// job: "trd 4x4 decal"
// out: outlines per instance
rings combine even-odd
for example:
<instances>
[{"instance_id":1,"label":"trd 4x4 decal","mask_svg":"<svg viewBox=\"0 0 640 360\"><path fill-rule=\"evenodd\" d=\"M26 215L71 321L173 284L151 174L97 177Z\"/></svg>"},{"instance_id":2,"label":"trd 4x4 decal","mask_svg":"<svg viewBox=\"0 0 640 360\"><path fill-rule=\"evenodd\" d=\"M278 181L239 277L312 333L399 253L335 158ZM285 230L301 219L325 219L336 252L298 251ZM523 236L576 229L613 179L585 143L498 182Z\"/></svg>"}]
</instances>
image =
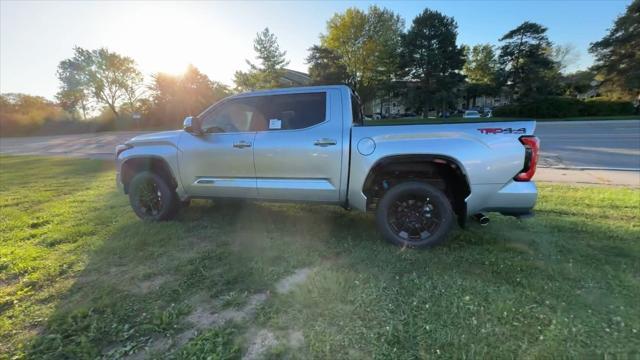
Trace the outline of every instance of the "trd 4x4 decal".
<instances>
[{"instance_id":1,"label":"trd 4x4 decal","mask_svg":"<svg viewBox=\"0 0 640 360\"><path fill-rule=\"evenodd\" d=\"M526 132L526 128L521 128L517 129L511 128L479 128L480 133L485 134L525 134Z\"/></svg>"}]
</instances>

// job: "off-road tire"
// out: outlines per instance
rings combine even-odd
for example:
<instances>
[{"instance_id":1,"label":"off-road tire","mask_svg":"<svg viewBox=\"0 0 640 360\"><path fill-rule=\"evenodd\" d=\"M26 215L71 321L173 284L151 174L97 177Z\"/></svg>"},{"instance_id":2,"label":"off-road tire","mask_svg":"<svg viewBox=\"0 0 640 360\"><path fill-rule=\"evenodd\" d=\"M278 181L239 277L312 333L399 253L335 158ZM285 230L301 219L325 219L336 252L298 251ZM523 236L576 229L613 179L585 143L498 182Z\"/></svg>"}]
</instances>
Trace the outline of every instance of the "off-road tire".
<instances>
[{"instance_id":1,"label":"off-road tire","mask_svg":"<svg viewBox=\"0 0 640 360\"><path fill-rule=\"evenodd\" d=\"M398 184L387 191L378 204L376 216L378 229L385 239L393 244L404 247L420 248L431 247L443 242L451 231L455 218L450 201L442 191L427 183L423 182L412 181ZM435 227L425 231L415 230L421 238L417 239L409 238L410 234L405 231L399 231L397 223L406 218L395 214L403 214L407 200L402 199L417 197L417 201L425 201L416 206L423 209L420 216L416 215L417 211L411 213L412 223L427 222ZM425 218L424 211L428 211L429 219Z\"/></svg>"},{"instance_id":2,"label":"off-road tire","mask_svg":"<svg viewBox=\"0 0 640 360\"><path fill-rule=\"evenodd\" d=\"M130 203L134 211L139 218L146 221L165 221L173 219L175 217L180 206L180 202L174 189L172 189L163 177L151 172L144 171L135 175L131 181L129 187L129 197ZM158 200L153 205L145 206L145 204L154 201L141 198L145 191L150 198L158 194Z\"/></svg>"}]
</instances>

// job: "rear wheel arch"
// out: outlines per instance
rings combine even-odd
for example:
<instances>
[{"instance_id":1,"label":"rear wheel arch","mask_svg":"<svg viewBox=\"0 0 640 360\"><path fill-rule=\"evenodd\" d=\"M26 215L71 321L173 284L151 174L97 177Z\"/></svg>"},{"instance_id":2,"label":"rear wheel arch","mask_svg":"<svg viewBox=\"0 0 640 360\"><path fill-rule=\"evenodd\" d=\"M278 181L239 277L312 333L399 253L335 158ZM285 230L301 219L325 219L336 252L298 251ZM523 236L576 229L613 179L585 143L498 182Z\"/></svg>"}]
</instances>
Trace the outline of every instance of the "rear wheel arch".
<instances>
[{"instance_id":1,"label":"rear wheel arch","mask_svg":"<svg viewBox=\"0 0 640 360\"><path fill-rule=\"evenodd\" d=\"M174 191L177 188L178 184L169 164L163 158L155 156L146 156L142 157L136 157L125 160L121 166L121 178L125 193L128 193L130 183L134 176L140 172L147 171L161 176Z\"/></svg>"},{"instance_id":2,"label":"rear wheel arch","mask_svg":"<svg viewBox=\"0 0 640 360\"><path fill-rule=\"evenodd\" d=\"M460 225L464 225L467 217L465 200L470 193L470 185L464 167L455 159L447 156L432 154L409 154L407 155L397 155L385 157L377 161L369 170L362 189L363 193L367 198L367 209L375 209L378 202L391 187L406 181L424 181L434 186L444 192L450 200L453 210L457 216Z\"/></svg>"}]
</instances>

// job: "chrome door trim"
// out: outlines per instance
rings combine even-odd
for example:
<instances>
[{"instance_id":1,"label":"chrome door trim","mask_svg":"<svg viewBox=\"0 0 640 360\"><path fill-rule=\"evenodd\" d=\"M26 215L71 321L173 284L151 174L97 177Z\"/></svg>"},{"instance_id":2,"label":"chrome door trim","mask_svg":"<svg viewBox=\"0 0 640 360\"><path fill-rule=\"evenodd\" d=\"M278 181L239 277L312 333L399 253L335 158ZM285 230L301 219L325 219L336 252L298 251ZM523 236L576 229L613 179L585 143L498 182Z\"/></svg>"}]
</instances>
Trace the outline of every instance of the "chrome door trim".
<instances>
[{"instance_id":1,"label":"chrome door trim","mask_svg":"<svg viewBox=\"0 0 640 360\"><path fill-rule=\"evenodd\" d=\"M230 188L241 188L254 189L256 185L256 178L223 178L203 177L199 177L193 184L194 186L205 187Z\"/></svg>"},{"instance_id":2,"label":"chrome door trim","mask_svg":"<svg viewBox=\"0 0 640 360\"><path fill-rule=\"evenodd\" d=\"M257 183L259 188L268 189L291 189L292 191L299 190L335 190L336 188L330 181L329 179L298 179L276 178L258 178Z\"/></svg>"}]
</instances>

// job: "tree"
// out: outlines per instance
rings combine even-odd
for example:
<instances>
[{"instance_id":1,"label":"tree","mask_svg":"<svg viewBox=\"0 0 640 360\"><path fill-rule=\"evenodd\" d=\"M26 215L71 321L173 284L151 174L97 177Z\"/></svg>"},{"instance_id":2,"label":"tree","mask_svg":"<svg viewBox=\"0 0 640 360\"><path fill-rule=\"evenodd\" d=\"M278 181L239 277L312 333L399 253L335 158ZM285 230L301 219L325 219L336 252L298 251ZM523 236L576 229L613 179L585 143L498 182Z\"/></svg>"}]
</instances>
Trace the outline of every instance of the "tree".
<instances>
[{"instance_id":1,"label":"tree","mask_svg":"<svg viewBox=\"0 0 640 360\"><path fill-rule=\"evenodd\" d=\"M463 73L466 77L467 82L466 91L467 107L469 103L472 99L475 106L475 97L482 95L495 95L499 89L498 77L499 79L499 66L493 46L489 44L478 44L470 48L465 46L465 56L466 60L463 69Z\"/></svg>"},{"instance_id":2,"label":"tree","mask_svg":"<svg viewBox=\"0 0 640 360\"><path fill-rule=\"evenodd\" d=\"M551 57L556 64L557 68L559 72L564 73L568 68L576 63L580 57L574 45L570 44L566 44L562 45L554 45L552 48L552 53Z\"/></svg>"},{"instance_id":3,"label":"tree","mask_svg":"<svg viewBox=\"0 0 640 360\"><path fill-rule=\"evenodd\" d=\"M400 56L402 45L402 36L404 25L404 21L400 16L389 10L380 8L376 6L370 6L367 16L368 20L369 33L376 39L373 56L371 60L374 60L373 80L370 86L375 86L375 93L380 96L386 97L390 97L392 92L395 88L393 81L399 71L400 61Z\"/></svg>"},{"instance_id":4,"label":"tree","mask_svg":"<svg viewBox=\"0 0 640 360\"><path fill-rule=\"evenodd\" d=\"M157 125L172 125L181 120L186 116L193 115L197 115L212 104L231 94L228 87L220 83L211 80L192 65L189 65L185 73L180 76L161 73L153 75L153 81L149 89L151 94L151 104L148 104L149 110L149 118Z\"/></svg>"},{"instance_id":5,"label":"tree","mask_svg":"<svg viewBox=\"0 0 640 360\"><path fill-rule=\"evenodd\" d=\"M61 84L60 91L55 95L62 108L71 114L76 114L79 110L82 114L82 118L86 120L88 111L92 110L91 103L91 93L83 79L81 65L71 59L61 61L58 67L57 76Z\"/></svg>"},{"instance_id":6,"label":"tree","mask_svg":"<svg viewBox=\"0 0 640 360\"><path fill-rule=\"evenodd\" d=\"M145 91L145 87L143 83L142 75L139 77L134 77L130 78L125 82L123 90L124 92L124 104L126 104L129 112L133 113L137 111L141 108L141 102L143 101L143 97L146 95Z\"/></svg>"},{"instance_id":7,"label":"tree","mask_svg":"<svg viewBox=\"0 0 640 360\"><path fill-rule=\"evenodd\" d=\"M309 65L309 75L311 78L313 83L317 85L336 84L351 84L346 66L342 62L342 58L334 51L328 48L314 44L309 50L310 53L306 60Z\"/></svg>"},{"instance_id":8,"label":"tree","mask_svg":"<svg viewBox=\"0 0 640 360\"><path fill-rule=\"evenodd\" d=\"M415 108L424 110L425 115L432 108L439 107L443 112L455 99L455 91L465 78L460 72L464 63L464 50L456 44L457 36L457 25L454 19L446 16L436 11L426 9L415 18L409 30L403 38L403 65L407 77L420 83L414 97Z\"/></svg>"},{"instance_id":9,"label":"tree","mask_svg":"<svg viewBox=\"0 0 640 360\"><path fill-rule=\"evenodd\" d=\"M598 82L594 82L596 75L595 73L589 70L583 71L576 71L576 72L563 75L561 81L563 88L563 94L568 96L572 96L574 97L580 94L583 94L594 88Z\"/></svg>"},{"instance_id":10,"label":"tree","mask_svg":"<svg viewBox=\"0 0 640 360\"><path fill-rule=\"evenodd\" d=\"M552 45L546 35L547 28L539 24L526 21L514 29L505 34L500 40L503 44L500 49L499 61L504 71L506 79L504 79L511 90L513 96L517 98L533 97L548 94L558 87L552 82L560 77L556 64L552 58Z\"/></svg>"},{"instance_id":11,"label":"tree","mask_svg":"<svg viewBox=\"0 0 640 360\"><path fill-rule=\"evenodd\" d=\"M248 72L237 71L234 76L234 81L238 90L249 90L275 88L280 86L280 80L285 72L285 67L290 63L285 59L286 51L281 51L277 41L277 37L266 28L262 32L258 33L254 43L254 50L257 54L256 58L261 62L257 65L247 60L246 61L250 68Z\"/></svg>"},{"instance_id":12,"label":"tree","mask_svg":"<svg viewBox=\"0 0 640 360\"><path fill-rule=\"evenodd\" d=\"M334 52L338 57L341 64L345 67L347 74L346 79L348 83L355 91L359 93L364 102L370 101L377 89L383 89L390 84L394 75L398 71L401 40L401 35L404 23L400 16L387 9L382 9L376 6L371 6L366 13L356 8L349 8L343 13L335 14L327 23L327 33L321 36L321 46Z\"/></svg>"},{"instance_id":13,"label":"tree","mask_svg":"<svg viewBox=\"0 0 640 360\"><path fill-rule=\"evenodd\" d=\"M597 71L606 88L609 88L611 93L618 93L621 98L640 98L640 0L634 0L627 8L626 13L617 18L613 26L602 40L592 43L589 50L595 57L596 61L593 70Z\"/></svg>"},{"instance_id":14,"label":"tree","mask_svg":"<svg viewBox=\"0 0 640 360\"><path fill-rule=\"evenodd\" d=\"M74 56L61 62L58 67L58 77L62 84L59 95L66 99L87 99L89 94L94 102L108 106L115 116L119 117L118 108L122 103L127 103L133 111L134 102L137 98L136 93L140 90L143 79L142 75L136 67L135 61L129 57L123 56L104 48L93 50L87 50L80 47L74 47Z\"/></svg>"}]
</instances>

